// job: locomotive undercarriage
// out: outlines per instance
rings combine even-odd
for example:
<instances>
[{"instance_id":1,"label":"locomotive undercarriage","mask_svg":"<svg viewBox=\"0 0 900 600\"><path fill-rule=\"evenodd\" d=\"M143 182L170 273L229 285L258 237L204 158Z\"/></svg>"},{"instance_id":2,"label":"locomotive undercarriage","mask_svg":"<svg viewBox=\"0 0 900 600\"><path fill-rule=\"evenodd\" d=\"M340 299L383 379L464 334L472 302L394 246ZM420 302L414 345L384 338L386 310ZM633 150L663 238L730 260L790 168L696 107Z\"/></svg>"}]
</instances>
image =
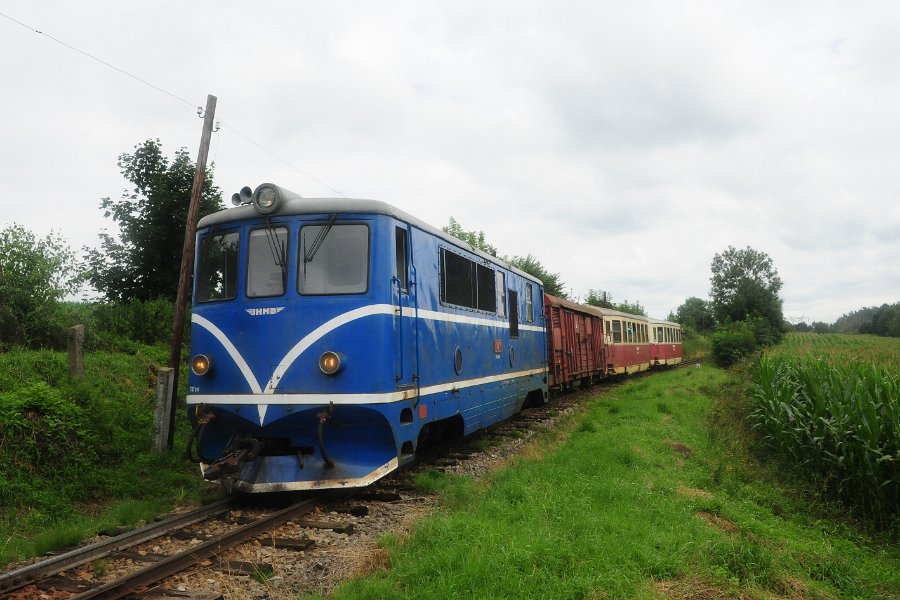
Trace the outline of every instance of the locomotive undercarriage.
<instances>
[{"instance_id":1,"label":"locomotive undercarriage","mask_svg":"<svg viewBox=\"0 0 900 600\"><path fill-rule=\"evenodd\" d=\"M197 415L197 424L189 446L189 455L196 448L195 462L199 462L205 479L246 491L279 491L341 486L351 487L368 485L400 464L400 453L395 434L385 415L371 407L332 404L327 406L305 407L298 411L296 406L284 417L261 426L251 422L223 406L204 407ZM408 452L408 443L402 449Z\"/></svg>"}]
</instances>

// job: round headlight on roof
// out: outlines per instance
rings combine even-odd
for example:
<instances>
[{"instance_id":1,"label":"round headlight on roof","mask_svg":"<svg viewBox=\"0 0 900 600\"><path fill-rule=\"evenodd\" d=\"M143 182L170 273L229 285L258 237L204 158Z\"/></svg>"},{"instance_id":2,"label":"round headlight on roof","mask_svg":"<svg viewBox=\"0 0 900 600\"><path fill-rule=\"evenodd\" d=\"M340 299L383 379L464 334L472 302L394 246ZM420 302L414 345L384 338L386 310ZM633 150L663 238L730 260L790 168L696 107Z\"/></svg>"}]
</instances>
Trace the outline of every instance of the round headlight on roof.
<instances>
[{"instance_id":1,"label":"round headlight on roof","mask_svg":"<svg viewBox=\"0 0 900 600\"><path fill-rule=\"evenodd\" d=\"M262 185L254 192L252 203L258 212L265 214L273 212L278 207L279 198L278 191L274 186L268 185Z\"/></svg>"}]
</instances>

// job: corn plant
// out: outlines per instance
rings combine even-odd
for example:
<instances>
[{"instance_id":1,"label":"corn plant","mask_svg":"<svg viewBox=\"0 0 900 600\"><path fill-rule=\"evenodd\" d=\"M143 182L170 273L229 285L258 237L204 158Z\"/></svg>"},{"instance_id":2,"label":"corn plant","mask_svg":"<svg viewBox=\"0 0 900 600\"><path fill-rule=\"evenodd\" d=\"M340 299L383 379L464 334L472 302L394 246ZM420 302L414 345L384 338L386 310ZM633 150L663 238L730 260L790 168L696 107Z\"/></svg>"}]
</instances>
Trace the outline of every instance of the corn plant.
<instances>
[{"instance_id":1,"label":"corn plant","mask_svg":"<svg viewBox=\"0 0 900 600\"><path fill-rule=\"evenodd\" d=\"M816 357L801 357L784 354L768 354L761 357L753 372L751 421L769 445L830 493L872 518L883 527L895 524L900 512L900 379L894 370L868 363L854 362L838 365Z\"/></svg>"}]
</instances>

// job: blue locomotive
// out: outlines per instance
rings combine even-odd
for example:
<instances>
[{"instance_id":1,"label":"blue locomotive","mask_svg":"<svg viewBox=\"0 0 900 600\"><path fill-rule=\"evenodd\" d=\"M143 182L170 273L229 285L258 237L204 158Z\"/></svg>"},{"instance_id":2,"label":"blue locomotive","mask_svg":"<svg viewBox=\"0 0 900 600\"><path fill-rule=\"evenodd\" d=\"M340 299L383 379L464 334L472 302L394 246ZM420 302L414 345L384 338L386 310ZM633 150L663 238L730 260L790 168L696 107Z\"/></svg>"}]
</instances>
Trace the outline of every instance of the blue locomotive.
<instances>
[{"instance_id":1,"label":"blue locomotive","mask_svg":"<svg viewBox=\"0 0 900 600\"><path fill-rule=\"evenodd\" d=\"M547 398L547 345L541 281L385 203L371 200L305 198L269 183L235 196L238 206L203 218L198 225L193 303L188 408L195 427L193 441L205 477L251 493L367 485L412 459L418 446L445 431L467 434L509 417L528 403L541 403Z\"/></svg>"}]
</instances>

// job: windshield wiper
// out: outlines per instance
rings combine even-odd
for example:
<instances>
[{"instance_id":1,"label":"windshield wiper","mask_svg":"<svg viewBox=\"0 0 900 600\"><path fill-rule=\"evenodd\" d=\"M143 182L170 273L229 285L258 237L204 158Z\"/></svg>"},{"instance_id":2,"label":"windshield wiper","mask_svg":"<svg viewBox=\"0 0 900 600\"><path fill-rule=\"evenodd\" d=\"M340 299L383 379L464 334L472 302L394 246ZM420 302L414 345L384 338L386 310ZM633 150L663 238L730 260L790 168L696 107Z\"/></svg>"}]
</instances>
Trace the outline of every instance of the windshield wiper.
<instances>
[{"instance_id":1,"label":"windshield wiper","mask_svg":"<svg viewBox=\"0 0 900 600\"><path fill-rule=\"evenodd\" d=\"M337 217L337 213L333 213L329 217L328 221L319 231L312 243L309 249L304 249L304 263L308 263L311 262L322 245L326 237L330 231Z\"/></svg>"},{"instance_id":2,"label":"windshield wiper","mask_svg":"<svg viewBox=\"0 0 900 600\"><path fill-rule=\"evenodd\" d=\"M272 225L271 221L267 216L265 230L270 249L273 259L275 265L281 268L282 287L281 292L283 293L286 288L287 278L287 266L285 240L279 240L276 228Z\"/></svg>"}]
</instances>

